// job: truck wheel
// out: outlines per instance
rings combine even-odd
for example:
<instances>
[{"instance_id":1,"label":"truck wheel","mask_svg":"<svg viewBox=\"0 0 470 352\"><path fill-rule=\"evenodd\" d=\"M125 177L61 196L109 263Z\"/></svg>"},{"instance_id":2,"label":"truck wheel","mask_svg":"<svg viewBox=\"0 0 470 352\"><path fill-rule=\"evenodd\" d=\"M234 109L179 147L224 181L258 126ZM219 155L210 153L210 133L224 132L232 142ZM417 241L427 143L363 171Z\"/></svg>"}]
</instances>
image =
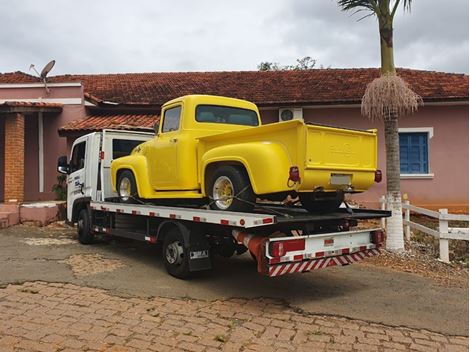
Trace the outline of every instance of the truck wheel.
<instances>
[{"instance_id":1,"label":"truck wheel","mask_svg":"<svg viewBox=\"0 0 470 352\"><path fill-rule=\"evenodd\" d=\"M77 227L78 239L81 244L90 244L94 242L94 235L91 229L90 219L89 212L87 209L82 209L79 213L77 224Z\"/></svg>"},{"instance_id":2,"label":"truck wheel","mask_svg":"<svg viewBox=\"0 0 470 352\"><path fill-rule=\"evenodd\" d=\"M249 179L244 170L233 166L222 166L215 171L210 180L207 190L207 194L212 197L210 207L215 210L246 212L251 211L254 207L255 197Z\"/></svg>"},{"instance_id":3,"label":"truck wheel","mask_svg":"<svg viewBox=\"0 0 470 352\"><path fill-rule=\"evenodd\" d=\"M183 236L180 231L176 228L172 228L166 235L163 242L163 257L166 269L169 274L177 278L182 279L188 278L190 274L189 267L189 257L188 250L184 246L184 241Z\"/></svg>"},{"instance_id":4,"label":"truck wheel","mask_svg":"<svg viewBox=\"0 0 470 352\"><path fill-rule=\"evenodd\" d=\"M344 194L340 192L336 193L325 193L320 194L314 193L300 193L299 196L303 208L312 213L324 213L333 212L337 210L340 206L344 200Z\"/></svg>"},{"instance_id":5,"label":"truck wheel","mask_svg":"<svg viewBox=\"0 0 470 352\"><path fill-rule=\"evenodd\" d=\"M119 175L117 183L117 190L120 201L124 203L129 203L131 204L136 203L136 199L138 198L137 189L135 178L133 174L130 170L123 170Z\"/></svg>"}]
</instances>

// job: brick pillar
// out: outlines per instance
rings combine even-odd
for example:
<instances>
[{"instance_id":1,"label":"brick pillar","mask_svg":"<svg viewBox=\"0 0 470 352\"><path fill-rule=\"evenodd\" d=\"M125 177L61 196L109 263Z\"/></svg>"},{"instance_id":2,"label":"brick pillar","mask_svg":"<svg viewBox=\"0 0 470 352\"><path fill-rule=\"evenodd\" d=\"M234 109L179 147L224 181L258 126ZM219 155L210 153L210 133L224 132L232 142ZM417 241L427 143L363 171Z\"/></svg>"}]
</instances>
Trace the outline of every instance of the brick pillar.
<instances>
[{"instance_id":1,"label":"brick pillar","mask_svg":"<svg viewBox=\"0 0 470 352\"><path fill-rule=\"evenodd\" d=\"M24 138L25 134L24 125L24 114L9 114L5 119L5 146L4 169L5 174L4 191L4 200L6 203L11 202L21 203L24 199Z\"/></svg>"}]
</instances>

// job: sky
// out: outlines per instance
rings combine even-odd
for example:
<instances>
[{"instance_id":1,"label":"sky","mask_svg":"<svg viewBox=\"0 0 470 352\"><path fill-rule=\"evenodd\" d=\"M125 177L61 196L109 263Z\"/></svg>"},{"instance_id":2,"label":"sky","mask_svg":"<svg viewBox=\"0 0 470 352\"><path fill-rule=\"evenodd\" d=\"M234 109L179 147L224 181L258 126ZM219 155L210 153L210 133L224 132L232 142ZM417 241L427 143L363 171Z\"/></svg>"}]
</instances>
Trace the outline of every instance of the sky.
<instances>
[{"instance_id":1,"label":"sky","mask_svg":"<svg viewBox=\"0 0 470 352\"><path fill-rule=\"evenodd\" d=\"M286 65L295 64L297 58L309 56L317 60L317 67L345 68L354 67L378 67L380 63L379 41L377 21L371 17L358 21L363 15L341 12L335 0L136 0L132 1L116 0L2 0L0 4L0 72L20 71L34 73L28 69L34 63L39 71L50 59L56 59L56 64L51 74L184 71L227 71L256 70L259 63L265 61ZM469 0L413 0L411 12L404 12L401 7L396 16L394 37L396 66L437 71L468 73L469 37Z\"/></svg>"}]
</instances>

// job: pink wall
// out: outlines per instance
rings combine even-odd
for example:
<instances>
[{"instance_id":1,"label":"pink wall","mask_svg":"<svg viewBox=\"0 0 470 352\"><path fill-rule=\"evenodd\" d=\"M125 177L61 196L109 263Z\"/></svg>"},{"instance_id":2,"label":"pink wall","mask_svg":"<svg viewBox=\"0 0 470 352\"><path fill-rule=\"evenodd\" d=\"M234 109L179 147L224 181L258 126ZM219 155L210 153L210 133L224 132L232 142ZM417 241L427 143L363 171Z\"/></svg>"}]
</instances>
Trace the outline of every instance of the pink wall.
<instances>
[{"instance_id":1,"label":"pink wall","mask_svg":"<svg viewBox=\"0 0 470 352\"><path fill-rule=\"evenodd\" d=\"M57 160L59 156L68 154L68 151L66 139L58 136L58 129L67 123L78 118L85 116L85 110L83 96L83 89L81 86L67 87L51 87L48 95L43 87L23 88L13 85L12 88L0 88L0 99L37 99L42 98L46 102L56 102L63 103L62 113L43 113L44 141L44 192L39 192L38 170L39 166L38 149L38 113L31 113L26 115L25 130L25 200L27 201L55 199L55 194L51 191L52 187L56 182L56 178L58 174L56 170ZM61 99L73 99L76 101L64 100ZM4 174L0 168L0 175Z\"/></svg>"},{"instance_id":2,"label":"pink wall","mask_svg":"<svg viewBox=\"0 0 470 352\"><path fill-rule=\"evenodd\" d=\"M430 179L401 179L402 194L407 194L410 201L414 204L435 208L443 207L468 209L469 176L468 171L469 164L468 145L468 105L462 106L424 106L415 115L402 118L399 125L401 128L408 127L434 127L434 135L429 141L429 159L430 173L434 173L434 177ZM373 123L361 116L359 107L354 108L329 108L307 109L303 110L304 119L308 122L355 128L377 128L379 132L379 167L385 173L385 149L382 123L378 122ZM386 182L385 177L382 183L374 185L369 191L359 195L352 196L353 200L366 204L377 203L377 199L386 193ZM278 110L262 110L262 118L265 123L270 123L278 121Z\"/></svg>"},{"instance_id":3,"label":"pink wall","mask_svg":"<svg viewBox=\"0 0 470 352\"><path fill-rule=\"evenodd\" d=\"M4 128L5 120L1 118L0 118L0 202L2 202L4 197L4 179L3 174L4 176L4 155L1 151L5 150L4 147Z\"/></svg>"}]
</instances>

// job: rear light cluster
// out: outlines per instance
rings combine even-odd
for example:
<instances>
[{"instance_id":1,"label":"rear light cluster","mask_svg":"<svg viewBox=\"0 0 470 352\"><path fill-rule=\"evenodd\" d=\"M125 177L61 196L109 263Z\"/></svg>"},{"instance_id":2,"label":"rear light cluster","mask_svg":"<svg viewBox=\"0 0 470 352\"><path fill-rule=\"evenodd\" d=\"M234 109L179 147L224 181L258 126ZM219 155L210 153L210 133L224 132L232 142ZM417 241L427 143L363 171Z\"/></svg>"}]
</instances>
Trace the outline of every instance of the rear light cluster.
<instances>
[{"instance_id":1,"label":"rear light cluster","mask_svg":"<svg viewBox=\"0 0 470 352\"><path fill-rule=\"evenodd\" d=\"M292 239L294 240L277 241L271 242L269 248L269 252L272 257L282 257L288 253L288 252L292 252L296 251L305 250L305 239Z\"/></svg>"},{"instance_id":2,"label":"rear light cluster","mask_svg":"<svg viewBox=\"0 0 470 352\"><path fill-rule=\"evenodd\" d=\"M289 169L289 180L295 182L300 182L301 178L300 177L300 172L298 167L296 166L294 166Z\"/></svg>"},{"instance_id":3,"label":"rear light cluster","mask_svg":"<svg viewBox=\"0 0 470 352\"><path fill-rule=\"evenodd\" d=\"M377 246L378 247L382 246L382 245L385 241L385 235L383 231L381 230L377 230L372 232L371 233L371 242Z\"/></svg>"}]
</instances>

